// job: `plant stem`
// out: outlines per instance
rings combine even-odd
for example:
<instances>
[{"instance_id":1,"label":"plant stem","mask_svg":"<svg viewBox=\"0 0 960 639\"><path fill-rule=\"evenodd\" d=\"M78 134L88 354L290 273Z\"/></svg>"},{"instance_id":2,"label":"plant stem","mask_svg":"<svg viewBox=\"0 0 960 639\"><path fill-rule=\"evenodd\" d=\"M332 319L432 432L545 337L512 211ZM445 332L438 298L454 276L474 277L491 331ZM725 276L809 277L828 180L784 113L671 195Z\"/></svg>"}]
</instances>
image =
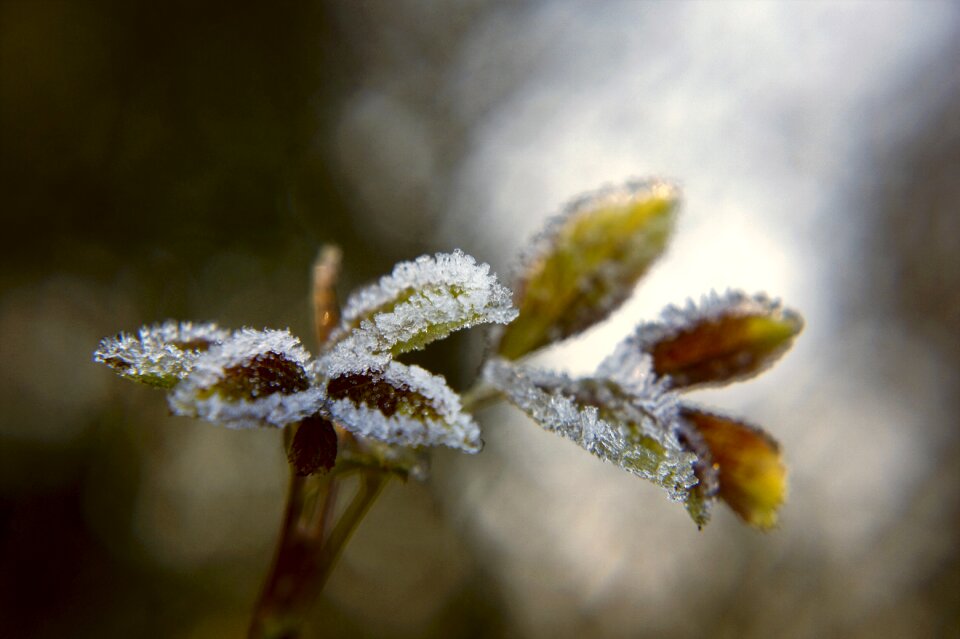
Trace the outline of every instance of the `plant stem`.
<instances>
[{"instance_id":1,"label":"plant stem","mask_svg":"<svg viewBox=\"0 0 960 639\"><path fill-rule=\"evenodd\" d=\"M281 533L273 565L256 606L248 634L248 639L293 639L299 637L304 616L322 590L346 543L387 482L390 474L377 470L364 470L361 475L357 493L328 534L339 484L339 478L334 474L306 478L298 476L292 471Z\"/></svg>"},{"instance_id":2,"label":"plant stem","mask_svg":"<svg viewBox=\"0 0 960 639\"><path fill-rule=\"evenodd\" d=\"M353 533L382 491L391 476L389 472L372 469L367 469L361 475L357 493L334 527L324 545L318 561L319 572L316 584L318 591L324 586L331 571Z\"/></svg>"},{"instance_id":3,"label":"plant stem","mask_svg":"<svg viewBox=\"0 0 960 639\"><path fill-rule=\"evenodd\" d=\"M473 386L461 395L461 404L464 411L469 413L473 413L486 408L496 403L502 399L501 393L497 389L490 385L483 382L478 382Z\"/></svg>"},{"instance_id":4,"label":"plant stem","mask_svg":"<svg viewBox=\"0 0 960 639\"><path fill-rule=\"evenodd\" d=\"M310 506L320 504L320 512L327 513L327 502L335 497L333 475L314 478L300 477L291 469L286 505L274 560L255 608L248 636L252 639L275 639L296 637L302 612L312 599L311 583L315 578L326 525L322 514L319 521L310 517ZM316 484L315 499L310 500L311 484Z\"/></svg>"}]
</instances>

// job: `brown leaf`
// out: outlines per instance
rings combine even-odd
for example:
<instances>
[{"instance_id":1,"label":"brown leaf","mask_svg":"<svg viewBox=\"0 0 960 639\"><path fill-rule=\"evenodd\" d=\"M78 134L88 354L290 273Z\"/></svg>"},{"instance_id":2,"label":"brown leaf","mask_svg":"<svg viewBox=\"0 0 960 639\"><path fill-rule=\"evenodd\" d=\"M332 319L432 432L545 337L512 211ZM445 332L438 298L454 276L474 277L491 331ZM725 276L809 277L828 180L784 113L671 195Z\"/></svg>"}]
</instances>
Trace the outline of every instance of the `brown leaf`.
<instances>
[{"instance_id":1,"label":"brown leaf","mask_svg":"<svg viewBox=\"0 0 960 639\"><path fill-rule=\"evenodd\" d=\"M681 414L701 437L709 450L712 467L716 470L719 483L719 495L747 524L766 530L776 524L778 509L786 499L787 472L781 458L779 444L761 429L730 418L698 410L689 406L683 406Z\"/></svg>"},{"instance_id":2,"label":"brown leaf","mask_svg":"<svg viewBox=\"0 0 960 639\"><path fill-rule=\"evenodd\" d=\"M233 400L246 399L255 399L276 393L291 394L309 389L309 381L302 365L273 350L256 355L244 363L225 367L222 378L207 391L211 393L217 393L224 398Z\"/></svg>"},{"instance_id":3,"label":"brown leaf","mask_svg":"<svg viewBox=\"0 0 960 639\"><path fill-rule=\"evenodd\" d=\"M748 296L740 292L730 292L723 296L712 295L696 305L691 302L686 308L668 307L661 322L642 324L633 336L621 344L604 365L605 370L615 375L625 373L645 354L652 356L653 370L659 378L669 376L673 388L683 388L723 384L752 377L769 367L790 347L804 325L799 315L762 295Z\"/></svg>"}]
</instances>

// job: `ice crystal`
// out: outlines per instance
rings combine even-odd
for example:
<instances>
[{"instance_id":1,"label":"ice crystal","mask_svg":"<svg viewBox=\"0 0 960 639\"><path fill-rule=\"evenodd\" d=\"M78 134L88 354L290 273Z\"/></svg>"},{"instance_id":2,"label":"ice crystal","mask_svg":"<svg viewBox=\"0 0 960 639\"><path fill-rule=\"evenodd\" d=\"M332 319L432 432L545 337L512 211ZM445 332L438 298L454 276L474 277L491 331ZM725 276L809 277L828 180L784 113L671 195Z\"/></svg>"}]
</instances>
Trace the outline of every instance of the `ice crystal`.
<instances>
[{"instance_id":1,"label":"ice crystal","mask_svg":"<svg viewBox=\"0 0 960 639\"><path fill-rule=\"evenodd\" d=\"M136 336L124 333L101 340L93 359L112 368L123 377L142 383L163 388L171 388L188 374L201 354L228 338L229 332L212 323L199 323L168 321L161 324L141 327Z\"/></svg>"},{"instance_id":2,"label":"ice crystal","mask_svg":"<svg viewBox=\"0 0 960 639\"><path fill-rule=\"evenodd\" d=\"M323 406L324 397L322 388L313 385L307 372L311 365L309 356L298 340L287 331L242 329L198 357L190 373L173 391L168 398L171 409L175 414L200 418L234 428L265 426L281 427L316 414Z\"/></svg>"},{"instance_id":3,"label":"ice crystal","mask_svg":"<svg viewBox=\"0 0 960 639\"><path fill-rule=\"evenodd\" d=\"M331 344L352 339L363 341L363 345L345 344L339 348L345 353L361 349L371 353L396 355L418 349L455 331L483 323L506 323L515 318L517 312L511 305L510 291L498 283L488 264L479 264L470 256L457 250L451 253L440 253L432 257L425 255L414 260L397 264L391 274L350 296L343 311L341 326L331 337Z\"/></svg>"},{"instance_id":4,"label":"ice crystal","mask_svg":"<svg viewBox=\"0 0 960 639\"><path fill-rule=\"evenodd\" d=\"M627 389L610 380L598 379L571 379L567 376L514 365L496 358L488 362L484 370L484 379L507 396L509 400L543 427L575 442L591 453L631 473L662 486L674 501L687 501L697 481L693 466L697 456L686 450L677 437L675 426L677 415L676 400L655 385L649 385L647 396L635 396Z\"/></svg>"},{"instance_id":5,"label":"ice crystal","mask_svg":"<svg viewBox=\"0 0 960 639\"><path fill-rule=\"evenodd\" d=\"M458 395L449 388L442 376L435 375L417 366L410 366L391 361L382 368L370 368L361 364L352 370L343 370L327 382L328 410L337 422L356 435L373 438L389 444L405 446L428 446L443 445L472 453L479 452L482 446L479 427L469 414L463 412Z\"/></svg>"},{"instance_id":6,"label":"ice crystal","mask_svg":"<svg viewBox=\"0 0 960 639\"><path fill-rule=\"evenodd\" d=\"M729 291L721 296L714 292L702 297L699 305L690 299L684 307L669 305L662 313L660 321L640 324L632 335L618 345L613 354L601 363L600 374L625 379L636 370L649 367L647 360L651 360L656 374L661 377L668 376L673 387L688 387L707 384L716 384L749 378L766 369L787 350L803 324L800 316L763 294L749 296L739 291Z\"/></svg>"}]
</instances>

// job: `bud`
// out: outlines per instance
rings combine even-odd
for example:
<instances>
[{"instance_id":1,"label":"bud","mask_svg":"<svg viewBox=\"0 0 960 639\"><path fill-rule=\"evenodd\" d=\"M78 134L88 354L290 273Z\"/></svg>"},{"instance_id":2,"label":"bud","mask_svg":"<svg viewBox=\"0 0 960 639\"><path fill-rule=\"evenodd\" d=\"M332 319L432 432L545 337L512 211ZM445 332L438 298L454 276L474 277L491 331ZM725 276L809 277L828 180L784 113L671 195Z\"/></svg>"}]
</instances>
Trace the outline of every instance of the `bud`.
<instances>
[{"instance_id":1,"label":"bud","mask_svg":"<svg viewBox=\"0 0 960 639\"><path fill-rule=\"evenodd\" d=\"M631 295L636 283L665 249L674 225L679 202L677 189L663 181L629 182L622 187L606 189L583 196L572 203L562 215L554 219L535 241L522 262L514 299L520 313L518 318L503 331L496 351L505 359L516 359L537 349L577 334L606 318Z\"/></svg>"},{"instance_id":2,"label":"bud","mask_svg":"<svg viewBox=\"0 0 960 639\"><path fill-rule=\"evenodd\" d=\"M287 458L297 475L306 476L331 470L336 462L338 446L337 434L332 423L321 415L317 414L306 418L291 426L295 431L292 441L287 451Z\"/></svg>"},{"instance_id":3,"label":"bud","mask_svg":"<svg viewBox=\"0 0 960 639\"><path fill-rule=\"evenodd\" d=\"M726 417L701 411L686 405L681 410L681 417L702 439L709 451L709 456L718 479L718 494L747 524L766 530L776 524L779 507L784 503L786 496L786 468L782 462L779 446L770 436L757 427Z\"/></svg>"}]
</instances>

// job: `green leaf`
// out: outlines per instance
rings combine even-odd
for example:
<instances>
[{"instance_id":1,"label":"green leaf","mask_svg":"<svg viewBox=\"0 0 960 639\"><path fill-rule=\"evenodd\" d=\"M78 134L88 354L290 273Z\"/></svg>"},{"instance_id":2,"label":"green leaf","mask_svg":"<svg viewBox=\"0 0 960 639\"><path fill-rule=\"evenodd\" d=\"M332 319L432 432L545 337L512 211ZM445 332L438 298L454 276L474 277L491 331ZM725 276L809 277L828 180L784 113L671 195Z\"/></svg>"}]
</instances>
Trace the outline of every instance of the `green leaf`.
<instances>
[{"instance_id":1,"label":"green leaf","mask_svg":"<svg viewBox=\"0 0 960 639\"><path fill-rule=\"evenodd\" d=\"M108 366L124 378L158 388L169 389L173 387L189 374L198 358L212 347L220 344L230 336L229 332L219 328L214 324L200 324L189 322L168 321L164 323L141 327L136 336L124 333L102 340L94 354L94 360Z\"/></svg>"},{"instance_id":2,"label":"green leaf","mask_svg":"<svg viewBox=\"0 0 960 639\"><path fill-rule=\"evenodd\" d=\"M362 350L372 354L393 357L409 351L421 349L431 342L444 338L453 332L483 323L507 323L517 315L511 304L509 290L499 284L487 265L478 263L471 257L458 250L451 253L420 257L413 261L398 263L391 274L350 296L344 308L341 325L331 336L327 350L339 349L343 352Z\"/></svg>"},{"instance_id":3,"label":"green leaf","mask_svg":"<svg viewBox=\"0 0 960 639\"><path fill-rule=\"evenodd\" d=\"M679 440L675 431L676 412L673 397L657 386L649 386L649 395L642 397L631 394L617 383L603 379L572 379L560 374L537 370L498 359L488 362L484 371L484 378L542 427L573 441L589 452L631 473L664 487L672 500L687 502L693 494L692 489L697 483L693 465L697 458Z\"/></svg>"},{"instance_id":4,"label":"green leaf","mask_svg":"<svg viewBox=\"0 0 960 639\"><path fill-rule=\"evenodd\" d=\"M520 316L502 332L497 351L505 359L515 359L542 347L575 335L605 319L631 295L636 284L665 249L675 224L680 195L674 186L660 181L644 181L604 190L582 197L569 206L567 211L551 222L524 258L515 290L515 301Z\"/></svg>"}]
</instances>

